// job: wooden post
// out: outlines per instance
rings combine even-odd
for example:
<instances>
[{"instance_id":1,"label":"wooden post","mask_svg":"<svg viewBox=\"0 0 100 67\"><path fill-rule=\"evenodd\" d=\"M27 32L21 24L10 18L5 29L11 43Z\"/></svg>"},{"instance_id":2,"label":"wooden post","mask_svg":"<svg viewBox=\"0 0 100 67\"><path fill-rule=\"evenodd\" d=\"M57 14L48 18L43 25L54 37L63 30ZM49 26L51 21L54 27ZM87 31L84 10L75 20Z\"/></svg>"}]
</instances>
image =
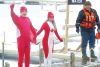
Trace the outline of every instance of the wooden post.
<instances>
[{"instance_id":1,"label":"wooden post","mask_svg":"<svg viewBox=\"0 0 100 67\"><path fill-rule=\"evenodd\" d=\"M64 41L64 46L63 51L66 52L68 51L68 45L67 47L68 43L68 33L69 25L68 27L69 23L69 9L68 0L66 0L66 4L67 2L66 7L66 29L65 34L64 38L65 36Z\"/></svg>"},{"instance_id":2,"label":"wooden post","mask_svg":"<svg viewBox=\"0 0 100 67\"><path fill-rule=\"evenodd\" d=\"M75 54L73 53L71 53L70 58L70 67L75 67Z\"/></svg>"}]
</instances>

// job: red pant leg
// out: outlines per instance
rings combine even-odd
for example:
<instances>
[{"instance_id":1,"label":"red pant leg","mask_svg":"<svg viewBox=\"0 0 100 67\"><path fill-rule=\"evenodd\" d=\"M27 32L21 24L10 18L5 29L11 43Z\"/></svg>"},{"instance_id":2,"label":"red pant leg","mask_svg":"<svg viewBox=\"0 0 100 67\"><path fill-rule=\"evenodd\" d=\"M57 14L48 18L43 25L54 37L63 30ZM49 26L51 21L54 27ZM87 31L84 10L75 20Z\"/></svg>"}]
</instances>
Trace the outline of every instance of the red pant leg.
<instances>
[{"instance_id":1,"label":"red pant leg","mask_svg":"<svg viewBox=\"0 0 100 67\"><path fill-rule=\"evenodd\" d=\"M30 42L28 42L27 44L26 42L25 51L25 67L29 67L30 61Z\"/></svg>"},{"instance_id":2,"label":"red pant leg","mask_svg":"<svg viewBox=\"0 0 100 67\"><path fill-rule=\"evenodd\" d=\"M18 59L18 67L23 67L23 62L25 51L25 45L24 41L20 38L19 37L17 41L18 45L18 56L19 54Z\"/></svg>"}]
</instances>

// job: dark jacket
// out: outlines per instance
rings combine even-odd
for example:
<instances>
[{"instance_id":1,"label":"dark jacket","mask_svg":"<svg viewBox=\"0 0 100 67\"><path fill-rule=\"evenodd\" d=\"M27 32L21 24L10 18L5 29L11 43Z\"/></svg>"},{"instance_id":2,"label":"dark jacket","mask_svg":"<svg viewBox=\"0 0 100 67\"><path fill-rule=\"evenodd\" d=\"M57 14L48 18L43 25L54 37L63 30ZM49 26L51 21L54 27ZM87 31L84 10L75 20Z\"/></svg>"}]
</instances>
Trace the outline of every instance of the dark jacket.
<instances>
[{"instance_id":1,"label":"dark jacket","mask_svg":"<svg viewBox=\"0 0 100 67\"><path fill-rule=\"evenodd\" d=\"M82 19L85 19L85 15L83 10L81 10L78 15L76 22L76 28L79 28L80 27L80 23L84 20ZM97 26L99 26L100 28L99 17L97 13L96 10L95 10L91 8L94 12L96 16L96 22Z\"/></svg>"}]
</instances>

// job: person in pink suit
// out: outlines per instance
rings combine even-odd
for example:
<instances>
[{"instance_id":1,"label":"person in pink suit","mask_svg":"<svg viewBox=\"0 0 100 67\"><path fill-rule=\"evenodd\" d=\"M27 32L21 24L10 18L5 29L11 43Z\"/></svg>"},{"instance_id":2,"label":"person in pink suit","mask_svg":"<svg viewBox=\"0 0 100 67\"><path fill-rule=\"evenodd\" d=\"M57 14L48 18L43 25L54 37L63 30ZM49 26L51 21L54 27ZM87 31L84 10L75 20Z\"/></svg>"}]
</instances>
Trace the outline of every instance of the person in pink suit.
<instances>
[{"instance_id":1,"label":"person in pink suit","mask_svg":"<svg viewBox=\"0 0 100 67\"><path fill-rule=\"evenodd\" d=\"M29 67L30 61L30 42L33 42L35 45L36 41L36 30L32 25L31 21L30 20L27 16L27 8L24 6L23 5L20 9L20 16L17 16L14 12L14 4L11 4L10 6L11 12L11 16L14 23L19 30L20 31L20 35L17 39L18 49L18 67L23 67L23 61L25 56L25 67Z\"/></svg>"},{"instance_id":2,"label":"person in pink suit","mask_svg":"<svg viewBox=\"0 0 100 67\"><path fill-rule=\"evenodd\" d=\"M52 12L48 12L48 17L46 18L48 18L43 24L39 31L37 33L38 36L44 29L44 36L42 42L44 54L44 67L51 67L52 61L52 53L54 42L54 35L56 35L56 36L62 43L63 39L61 38L60 37L58 34L56 26L54 20L54 14Z\"/></svg>"}]
</instances>

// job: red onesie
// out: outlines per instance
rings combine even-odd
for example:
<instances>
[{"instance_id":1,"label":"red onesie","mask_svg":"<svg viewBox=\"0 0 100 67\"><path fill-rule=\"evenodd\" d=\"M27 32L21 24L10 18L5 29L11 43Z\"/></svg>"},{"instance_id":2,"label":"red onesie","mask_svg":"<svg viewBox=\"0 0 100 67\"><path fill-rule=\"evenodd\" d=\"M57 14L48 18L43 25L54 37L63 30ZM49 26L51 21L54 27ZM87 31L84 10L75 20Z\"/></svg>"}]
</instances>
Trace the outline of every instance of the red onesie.
<instances>
[{"instance_id":1,"label":"red onesie","mask_svg":"<svg viewBox=\"0 0 100 67\"><path fill-rule=\"evenodd\" d=\"M50 30L50 28L48 24L47 25L47 21L45 22L44 23L41 28L37 33L38 36L44 29L44 31L45 32L42 42L43 48L45 56L46 59L48 56L48 51L49 53L48 48L48 41ZM61 37L60 39L60 35L59 37L57 30L54 30L54 32L58 39L62 42L63 41Z\"/></svg>"},{"instance_id":2,"label":"red onesie","mask_svg":"<svg viewBox=\"0 0 100 67\"><path fill-rule=\"evenodd\" d=\"M29 67L30 61L30 41L34 42L35 44L36 42L36 31L34 27L33 27L29 18L27 17L21 17L23 16L18 17L14 12L13 9L14 5L13 4L10 6L11 10L11 16L14 23L16 25L20 32L20 36L17 38L18 48L18 56L19 54L18 61L18 67L23 67L23 59L25 56L25 67ZM27 10L27 8L25 7L21 7L21 11ZM33 36L35 37L30 37Z\"/></svg>"}]
</instances>

